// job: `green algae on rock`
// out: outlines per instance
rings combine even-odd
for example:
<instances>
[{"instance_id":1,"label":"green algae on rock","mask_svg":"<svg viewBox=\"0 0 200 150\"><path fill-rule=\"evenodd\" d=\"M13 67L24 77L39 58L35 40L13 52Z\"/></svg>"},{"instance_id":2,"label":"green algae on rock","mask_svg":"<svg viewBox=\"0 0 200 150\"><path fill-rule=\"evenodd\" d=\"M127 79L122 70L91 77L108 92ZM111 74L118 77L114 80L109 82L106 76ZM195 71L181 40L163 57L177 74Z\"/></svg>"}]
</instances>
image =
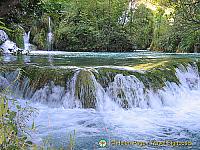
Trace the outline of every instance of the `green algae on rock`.
<instances>
[{"instance_id":1,"label":"green algae on rock","mask_svg":"<svg viewBox=\"0 0 200 150\"><path fill-rule=\"evenodd\" d=\"M97 89L95 87L95 83L93 79L93 75L90 71L84 70L80 70L80 71L77 76L76 80L75 89L75 95L81 102L84 108L95 108L96 100L96 91Z\"/></svg>"}]
</instances>

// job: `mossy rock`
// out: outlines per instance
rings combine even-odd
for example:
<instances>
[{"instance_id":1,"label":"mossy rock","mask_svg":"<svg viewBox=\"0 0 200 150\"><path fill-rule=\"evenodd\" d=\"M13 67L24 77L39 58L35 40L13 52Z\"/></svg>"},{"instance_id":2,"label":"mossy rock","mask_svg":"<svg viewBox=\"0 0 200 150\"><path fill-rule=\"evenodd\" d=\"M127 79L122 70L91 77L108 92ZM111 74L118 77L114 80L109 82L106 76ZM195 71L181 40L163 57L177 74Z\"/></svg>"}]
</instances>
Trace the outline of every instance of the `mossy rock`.
<instances>
[{"instance_id":1,"label":"mossy rock","mask_svg":"<svg viewBox=\"0 0 200 150\"><path fill-rule=\"evenodd\" d=\"M96 90L94 80L92 80L92 78L93 74L90 71L86 70L83 69L82 71L81 69L77 76L75 88L75 97L79 100L80 100L84 108L95 108L96 106L95 107L96 101Z\"/></svg>"},{"instance_id":2,"label":"mossy rock","mask_svg":"<svg viewBox=\"0 0 200 150\"><path fill-rule=\"evenodd\" d=\"M46 37L47 39L46 34L47 34L43 28L42 30L41 30L36 34L35 35L33 39L33 44L35 44L38 48L39 49L45 49L46 47L46 41L47 43Z\"/></svg>"},{"instance_id":3,"label":"mossy rock","mask_svg":"<svg viewBox=\"0 0 200 150\"><path fill-rule=\"evenodd\" d=\"M171 67L173 68L168 69L170 68L163 69L157 68L150 71L148 71L143 74L136 72L134 74L135 77L139 79L139 80L143 82L143 83L147 89L151 89L155 90L155 91L164 87L165 86L165 82L173 82L177 84L179 84L180 83L178 79L175 74L176 73L175 68Z\"/></svg>"},{"instance_id":4,"label":"mossy rock","mask_svg":"<svg viewBox=\"0 0 200 150\"><path fill-rule=\"evenodd\" d=\"M21 68L23 66L19 65L9 64L4 65L6 64L2 64L2 66L0 66L0 73L11 72L16 71L16 70Z\"/></svg>"},{"instance_id":5,"label":"mossy rock","mask_svg":"<svg viewBox=\"0 0 200 150\"><path fill-rule=\"evenodd\" d=\"M8 41L8 36L5 31L1 30L0 31L0 45L3 44L7 39Z\"/></svg>"},{"instance_id":6,"label":"mossy rock","mask_svg":"<svg viewBox=\"0 0 200 150\"><path fill-rule=\"evenodd\" d=\"M11 35L10 37L12 41L14 41L18 47L23 49L24 47L24 38L23 40L24 32L25 32L23 28L19 25L17 25L16 27L15 25L14 31Z\"/></svg>"},{"instance_id":7,"label":"mossy rock","mask_svg":"<svg viewBox=\"0 0 200 150\"><path fill-rule=\"evenodd\" d=\"M55 85L59 85L63 87L66 87L66 83L71 79L74 73L74 70L72 69L63 69L59 68L45 67L31 66L27 66L22 68L23 72L22 78L23 77L28 77L30 80L30 85L34 91L37 90L50 83L53 81L53 82Z\"/></svg>"},{"instance_id":8,"label":"mossy rock","mask_svg":"<svg viewBox=\"0 0 200 150\"><path fill-rule=\"evenodd\" d=\"M163 63L159 63L159 65L154 65L154 67L146 67L148 68L146 71L146 69L141 72L142 71L132 70L125 70L113 68L97 68L98 73L96 73L94 72L95 77L97 78L98 82L100 82L103 87L106 88L109 84L109 83L114 81L114 79L117 74L121 74L125 76L133 75L141 81L142 81L146 88L147 89L151 89L155 90L155 91L164 87L165 86L165 82L173 82L179 85L180 83L177 77L176 76L176 68L178 68L181 64L186 70L189 63L191 66L193 63L194 62L189 59L178 59L176 60L171 60L167 62Z\"/></svg>"},{"instance_id":9,"label":"mossy rock","mask_svg":"<svg viewBox=\"0 0 200 150\"><path fill-rule=\"evenodd\" d=\"M121 74L125 76L132 75L133 73L132 71L124 70L122 70L114 68L97 68L96 71L97 69L98 73L97 72L93 72L97 80L103 87L104 88L106 88L110 82L113 82L115 77L117 74Z\"/></svg>"}]
</instances>

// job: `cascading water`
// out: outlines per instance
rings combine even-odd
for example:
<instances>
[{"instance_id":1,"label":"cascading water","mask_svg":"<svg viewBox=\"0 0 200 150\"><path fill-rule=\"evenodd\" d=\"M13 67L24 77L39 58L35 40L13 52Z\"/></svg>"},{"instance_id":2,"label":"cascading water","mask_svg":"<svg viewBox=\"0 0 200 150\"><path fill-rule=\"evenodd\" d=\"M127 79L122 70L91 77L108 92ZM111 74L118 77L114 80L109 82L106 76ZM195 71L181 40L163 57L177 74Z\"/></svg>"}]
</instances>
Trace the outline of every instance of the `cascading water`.
<instances>
[{"instance_id":1,"label":"cascading water","mask_svg":"<svg viewBox=\"0 0 200 150\"><path fill-rule=\"evenodd\" d=\"M182 141L190 141L198 145L198 141L200 128L199 122L200 118L200 80L198 68L195 64L190 64L186 67L182 65L175 69L175 75L180 83L165 81L165 86L159 89L147 88L143 82L133 75L126 75L118 74L105 86L96 78L101 74L96 70L92 69L76 69L72 78L65 83L66 86L56 85L53 81L34 91L30 86L30 79L24 78L22 84L15 84L13 90L16 90L15 93L23 93L22 97L28 97L37 104L32 104L39 109L39 115L35 121L40 126L38 130L35 134L35 142L39 142L41 138L47 137L49 134L53 137L54 145L61 145L66 142L64 133L75 129L77 133L76 149L84 148L93 149L101 138L108 140L139 141L163 140ZM9 84L17 76L17 72L10 74L4 74L0 79L1 83ZM111 144L110 149L136 149L142 145L135 145L122 147ZM165 147L163 149L175 149L179 147ZM147 149L151 149L151 145L146 145ZM0 88L4 88L1 84Z\"/></svg>"},{"instance_id":2,"label":"cascading water","mask_svg":"<svg viewBox=\"0 0 200 150\"><path fill-rule=\"evenodd\" d=\"M16 53L19 48L17 47L16 43L15 43L10 40L9 40L8 36L5 31L1 30L0 31L0 48L3 49L3 53L11 53L11 51L14 51Z\"/></svg>"},{"instance_id":3,"label":"cascading water","mask_svg":"<svg viewBox=\"0 0 200 150\"><path fill-rule=\"evenodd\" d=\"M51 17L48 17L48 28L47 41L47 45L48 51L52 50L53 48L53 36L51 24Z\"/></svg>"},{"instance_id":4,"label":"cascading water","mask_svg":"<svg viewBox=\"0 0 200 150\"><path fill-rule=\"evenodd\" d=\"M19 48L16 43L15 43L9 39L9 38L5 31L1 30L0 31L0 52L4 53L5 54L15 54L13 55L20 54L27 54L29 53L28 48L29 50L29 34L31 33L28 33L28 35L24 35L24 48L25 48L24 50Z\"/></svg>"},{"instance_id":5,"label":"cascading water","mask_svg":"<svg viewBox=\"0 0 200 150\"><path fill-rule=\"evenodd\" d=\"M24 50L29 50L30 48L30 42L29 44L30 36L30 30L28 33L24 32L23 41L24 39Z\"/></svg>"},{"instance_id":6,"label":"cascading water","mask_svg":"<svg viewBox=\"0 0 200 150\"><path fill-rule=\"evenodd\" d=\"M130 0L129 3L127 10L123 12L122 16L119 18L119 22L122 24L126 24L129 20L129 16L128 18L130 11L134 11L135 7L136 9L136 4L137 4L136 0Z\"/></svg>"}]
</instances>

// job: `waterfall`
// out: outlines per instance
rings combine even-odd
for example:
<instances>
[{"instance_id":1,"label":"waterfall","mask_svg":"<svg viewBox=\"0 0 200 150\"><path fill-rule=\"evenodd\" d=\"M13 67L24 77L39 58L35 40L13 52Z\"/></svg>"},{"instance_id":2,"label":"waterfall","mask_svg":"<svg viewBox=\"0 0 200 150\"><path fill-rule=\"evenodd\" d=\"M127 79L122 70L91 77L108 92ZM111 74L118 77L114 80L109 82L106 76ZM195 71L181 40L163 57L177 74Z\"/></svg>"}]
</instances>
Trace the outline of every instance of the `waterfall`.
<instances>
[{"instance_id":1,"label":"waterfall","mask_svg":"<svg viewBox=\"0 0 200 150\"><path fill-rule=\"evenodd\" d=\"M23 41L24 39L24 50L29 50L30 48L29 49L30 43L29 44L30 36L30 30L28 33L24 32Z\"/></svg>"},{"instance_id":2,"label":"waterfall","mask_svg":"<svg viewBox=\"0 0 200 150\"><path fill-rule=\"evenodd\" d=\"M24 49L22 49L18 48L15 42L11 41L6 33L2 30L0 30L0 53L2 48L2 53L6 54L10 53L8 54L15 54L13 55L22 54L27 54L29 53L28 49L29 51L29 41L30 31L27 35L26 32L23 37L24 39Z\"/></svg>"},{"instance_id":3,"label":"waterfall","mask_svg":"<svg viewBox=\"0 0 200 150\"><path fill-rule=\"evenodd\" d=\"M136 7L137 1L135 0L130 0L129 3L127 10L123 12L122 16L119 18L119 22L124 25L125 24L129 21L129 17L128 17L130 12L131 12L132 10L133 12Z\"/></svg>"},{"instance_id":4,"label":"waterfall","mask_svg":"<svg viewBox=\"0 0 200 150\"><path fill-rule=\"evenodd\" d=\"M53 48L53 36L51 24L51 17L48 17L48 28L47 41L47 45L48 51L52 50Z\"/></svg>"},{"instance_id":5,"label":"waterfall","mask_svg":"<svg viewBox=\"0 0 200 150\"><path fill-rule=\"evenodd\" d=\"M1 30L0 31L0 48L3 49L3 53L9 53L13 52L16 53L19 48L17 47L16 43L15 43L10 40L9 39L9 38L5 31Z\"/></svg>"},{"instance_id":6,"label":"waterfall","mask_svg":"<svg viewBox=\"0 0 200 150\"><path fill-rule=\"evenodd\" d=\"M49 68L32 66L28 69L23 66L23 73L18 70L0 74L0 92L10 85L9 91L12 98L20 98L20 103L24 103L23 99L30 100L31 104L39 110L39 116L35 117L36 124L40 125L36 134L36 139L47 137L50 133L54 137L58 138L63 141L66 130L70 131L76 129L77 135L77 139L87 140L89 135L95 142L102 136L107 139L111 135L111 139L122 138L133 140L143 140L148 141L152 139L158 140L162 139L164 140L175 139L180 141L186 138L191 140L191 132L195 133L200 131L199 118L200 120L200 100L199 102L200 80L198 66L194 63L179 65L172 67L173 73L167 74L167 78L164 78L164 84L158 88L154 88L146 85L145 81L152 83L157 81L151 80L155 75L157 80L163 80L163 76L150 70L153 75L143 72L125 72L126 70L111 70L111 68L102 71L100 67L96 68L65 68L53 67ZM169 79L171 75L176 77L179 82L175 82ZM167 66L161 69L164 72L169 69ZM108 132L100 132L107 127ZM54 74L56 70L59 74ZM16 80L18 77L19 81Z\"/></svg>"},{"instance_id":7,"label":"waterfall","mask_svg":"<svg viewBox=\"0 0 200 150\"><path fill-rule=\"evenodd\" d=\"M102 137L106 139L127 139L131 141L151 141L152 139L158 141L162 140L187 141L196 142L199 138L199 133L200 105L199 96L200 86L199 63L183 63L183 65L179 64L170 67L172 71L170 75L169 66L161 67L161 71L167 74L167 78L158 72L158 68L154 69L157 71L149 70L153 75L148 73L148 71L134 73L136 72L132 70L121 70L118 67L117 70L97 68L75 68L71 69L66 67L53 67L49 68L32 66L28 69L23 67L24 71L19 76L19 70L0 74L0 92L10 84L11 96L19 97L31 101L33 106L40 111L35 121L38 126L37 131L34 135L35 143L51 135L56 142L64 143L66 134L66 130L69 131L76 129L77 136L76 138L78 146L87 148L92 149L92 146ZM157 82L152 79L155 75L157 80L163 80L164 84L155 88L146 85ZM170 76L177 78L178 82L173 81ZM81 145L79 141L83 141L88 145ZM147 149L151 149L151 145L147 145ZM12 82L19 78L19 82ZM59 74L54 74L56 70ZM23 103L25 101L19 100Z\"/></svg>"},{"instance_id":8,"label":"waterfall","mask_svg":"<svg viewBox=\"0 0 200 150\"><path fill-rule=\"evenodd\" d=\"M173 107L181 103L180 97L185 95L185 93L189 93L200 90L200 79L198 70L197 66L193 65L189 65L185 67L181 65L176 69L175 77L176 76L180 83L179 86L176 82L165 81L165 85L161 88L156 90L151 87L147 88L145 84L134 75L126 75L118 74L114 76L113 81L109 81L108 86L103 86L96 78L95 74L100 74L96 69L96 72L86 69L78 69L74 74L72 78L66 82L65 86L63 86L56 84L52 81L43 85L43 87L34 90L30 85L31 80L27 77L24 77L22 81L13 85L16 85L11 89L15 90L15 93L23 93L22 96L27 96L31 97L32 101L41 103L49 105L51 107L79 108L94 108L98 110L113 110L117 109L150 108L154 109L156 108L169 107ZM17 74L16 71L10 75L6 73L1 80L5 82L9 81L10 82L14 80L13 76Z\"/></svg>"}]
</instances>

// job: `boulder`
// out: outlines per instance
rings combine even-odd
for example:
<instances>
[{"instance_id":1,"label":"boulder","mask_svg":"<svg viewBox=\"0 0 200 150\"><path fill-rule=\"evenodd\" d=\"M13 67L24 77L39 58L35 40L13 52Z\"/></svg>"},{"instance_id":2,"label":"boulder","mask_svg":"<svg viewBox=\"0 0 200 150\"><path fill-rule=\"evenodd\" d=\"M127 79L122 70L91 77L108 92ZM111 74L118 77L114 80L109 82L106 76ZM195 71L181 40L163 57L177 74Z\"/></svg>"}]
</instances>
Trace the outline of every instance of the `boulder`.
<instances>
[{"instance_id":1,"label":"boulder","mask_svg":"<svg viewBox=\"0 0 200 150\"><path fill-rule=\"evenodd\" d=\"M17 44L9 40L6 40L0 47L2 50L3 48L3 53L17 53L19 49L16 45Z\"/></svg>"},{"instance_id":2,"label":"boulder","mask_svg":"<svg viewBox=\"0 0 200 150\"><path fill-rule=\"evenodd\" d=\"M0 44L3 44L7 39L8 41L8 35L4 32L6 31L0 30Z\"/></svg>"},{"instance_id":3,"label":"boulder","mask_svg":"<svg viewBox=\"0 0 200 150\"><path fill-rule=\"evenodd\" d=\"M21 49L16 46L16 43L13 42L9 40L7 40L7 41L3 43L0 47L0 53L8 54L8 53L16 55L19 54L28 54L31 52L28 50Z\"/></svg>"},{"instance_id":4,"label":"boulder","mask_svg":"<svg viewBox=\"0 0 200 150\"><path fill-rule=\"evenodd\" d=\"M4 32L6 31L0 30L0 54L5 53L3 54L7 53L14 54L14 55L21 54L27 54L31 51L29 49L27 50L22 49L17 46L17 44L10 40L9 41L8 35Z\"/></svg>"}]
</instances>

